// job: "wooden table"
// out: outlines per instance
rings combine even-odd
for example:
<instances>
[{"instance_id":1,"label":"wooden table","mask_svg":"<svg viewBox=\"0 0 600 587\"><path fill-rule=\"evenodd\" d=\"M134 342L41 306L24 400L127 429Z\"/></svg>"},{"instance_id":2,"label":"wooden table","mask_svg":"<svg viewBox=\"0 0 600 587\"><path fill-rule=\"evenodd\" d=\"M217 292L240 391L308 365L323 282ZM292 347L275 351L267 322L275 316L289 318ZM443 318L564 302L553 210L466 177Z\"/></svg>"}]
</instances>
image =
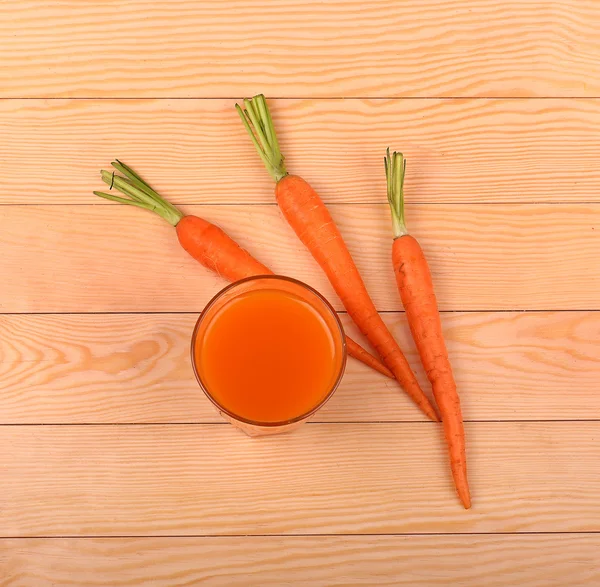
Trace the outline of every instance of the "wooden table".
<instances>
[{"instance_id":1,"label":"wooden table","mask_svg":"<svg viewBox=\"0 0 600 587\"><path fill-rule=\"evenodd\" d=\"M0 586L4 587L83 586L446 586L600 586L600 3L596 0L464 0L203 1L171 3L125 0L43 2L24 0L0 3ZM102 187L98 172L116 156L133 166L173 202L222 226L267 265L313 284L342 308L314 261L293 236L274 205L273 188L233 109L235 100L260 92L269 96L288 166L310 180L330 205L374 299L425 384L403 316L390 268L390 234L382 161L385 146L403 150L409 161L406 188L408 222L430 258L450 352L463 400L474 506L463 512L452 489L440 427L426 421L394 383L352 362L338 394L314 421L292 435L251 440L220 420L194 382L187 352L192 327L205 302L225 283L199 266L179 248L173 231L155 215L99 201L91 192Z\"/></svg>"}]
</instances>

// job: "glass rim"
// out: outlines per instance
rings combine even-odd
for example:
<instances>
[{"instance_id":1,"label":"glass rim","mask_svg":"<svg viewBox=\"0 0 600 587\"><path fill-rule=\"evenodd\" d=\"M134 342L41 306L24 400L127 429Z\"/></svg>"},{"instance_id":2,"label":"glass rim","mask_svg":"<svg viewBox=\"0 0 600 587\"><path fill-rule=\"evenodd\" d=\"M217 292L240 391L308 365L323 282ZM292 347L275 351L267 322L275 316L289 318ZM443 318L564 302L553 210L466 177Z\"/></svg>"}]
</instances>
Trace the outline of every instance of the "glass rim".
<instances>
[{"instance_id":1,"label":"glass rim","mask_svg":"<svg viewBox=\"0 0 600 587\"><path fill-rule=\"evenodd\" d=\"M273 428L285 426L305 420L313 415L327 403L339 386L344 374L347 360L347 345L345 332L338 314L329 301L313 287L297 279L285 276L272 274L256 275L244 278L229 284L216 293L203 309L195 324L191 340L191 361L195 377L201 389L218 411L236 421L253 426ZM319 403L308 411L291 419L273 422L264 422L245 418L231 411L217 401L211 394L203 381L196 363L194 350L200 327L208 311L228 292L242 284L262 280L284 281L300 287L312 293L332 316L339 332L341 343L342 358L340 364L339 371L330 389Z\"/></svg>"}]
</instances>

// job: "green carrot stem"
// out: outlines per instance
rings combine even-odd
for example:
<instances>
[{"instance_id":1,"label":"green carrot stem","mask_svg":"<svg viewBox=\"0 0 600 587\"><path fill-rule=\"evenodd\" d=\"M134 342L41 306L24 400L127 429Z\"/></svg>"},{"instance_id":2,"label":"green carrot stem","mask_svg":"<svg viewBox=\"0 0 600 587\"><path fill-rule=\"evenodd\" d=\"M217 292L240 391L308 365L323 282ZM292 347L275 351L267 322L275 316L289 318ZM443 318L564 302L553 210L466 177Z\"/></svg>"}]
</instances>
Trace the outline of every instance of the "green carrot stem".
<instances>
[{"instance_id":1,"label":"green carrot stem","mask_svg":"<svg viewBox=\"0 0 600 587\"><path fill-rule=\"evenodd\" d=\"M93 192L97 196L126 205L130 205L152 211L156 213L175 227L184 215L179 209L164 199L132 169L117 159L112 164L123 176L105 170L101 170L101 178L108 185L110 190L115 189L126 197L122 197L98 191Z\"/></svg>"},{"instance_id":2,"label":"green carrot stem","mask_svg":"<svg viewBox=\"0 0 600 587\"><path fill-rule=\"evenodd\" d=\"M128 178L131 183L149 195L159 199L162 197L138 175L133 169L126 165L121 162L117 159L110 164Z\"/></svg>"},{"instance_id":3,"label":"green carrot stem","mask_svg":"<svg viewBox=\"0 0 600 587\"><path fill-rule=\"evenodd\" d=\"M108 185L110 190L114 188L124 193L134 200L148 203L152 203L153 199L147 194L141 190L138 189L133 185L128 180L108 171L102 170L101 175L102 180Z\"/></svg>"},{"instance_id":4,"label":"green carrot stem","mask_svg":"<svg viewBox=\"0 0 600 587\"><path fill-rule=\"evenodd\" d=\"M386 157L384 157L384 161L387 184L387 194L392 216L394 239L408 234L405 222L404 209L404 195L403 191L406 166L406 160L401 153L395 152L391 155L388 147Z\"/></svg>"},{"instance_id":5,"label":"green carrot stem","mask_svg":"<svg viewBox=\"0 0 600 587\"><path fill-rule=\"evenodd\" d=\"M244 109L236 103L235 107L256 149L271 176L277 182L288 174L280 149L271 115L264 95L260 94L253 98L244 100Z\"/></svg>"},{"instance_id":6,"label":"green carrot stem","mask_svg":"<svg viewBox=\"0 0 600 587\"><path fill-rule=\"evenodd\" d=\"M93 191L94 194L105 199L121 203L123 204L136 206L145 209L152 211L155 211L155 206L148 204L142 202L134 201L103 192L97 191Z\"/></svg>"}]
</instances>

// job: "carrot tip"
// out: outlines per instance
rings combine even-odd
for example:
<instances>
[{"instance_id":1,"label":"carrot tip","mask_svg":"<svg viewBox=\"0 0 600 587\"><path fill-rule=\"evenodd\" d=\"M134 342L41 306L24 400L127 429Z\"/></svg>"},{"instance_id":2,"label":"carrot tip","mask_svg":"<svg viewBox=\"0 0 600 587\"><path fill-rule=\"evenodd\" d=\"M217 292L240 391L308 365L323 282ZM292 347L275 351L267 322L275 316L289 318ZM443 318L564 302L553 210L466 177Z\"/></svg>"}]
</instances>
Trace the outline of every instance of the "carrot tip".
<instances>
[{"instance_id":1,"label":"carrot tip","mask_svg":"<svg viewBox=\"0 0 600 587\"><path fill-rule=\"evenodd\" d=\"M434 408L431 404L432 403L425 403L427 404L420 405L421 409L432 421L440 423L442 421Z\"/></svg>"},{"instance_id":2,"label":"carrot tip","mask_svg":"<svg viewBox=\"0 0 600 587\"><path fill-rule=\"evenodd\" d=\"M387 368L383 363L368 361L363 361L374 370L387 377L395 381L395 376L392 371Z\"/></svg>"}]
</instances>

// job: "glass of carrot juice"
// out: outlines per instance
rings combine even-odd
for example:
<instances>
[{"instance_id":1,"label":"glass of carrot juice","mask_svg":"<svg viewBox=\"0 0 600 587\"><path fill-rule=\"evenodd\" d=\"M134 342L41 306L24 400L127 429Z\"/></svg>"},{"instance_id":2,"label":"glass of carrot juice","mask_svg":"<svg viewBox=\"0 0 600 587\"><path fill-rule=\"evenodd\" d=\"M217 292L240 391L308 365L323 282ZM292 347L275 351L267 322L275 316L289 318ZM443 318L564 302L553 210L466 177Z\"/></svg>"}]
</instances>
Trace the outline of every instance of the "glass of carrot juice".
<instances>
[{"instance_id":1,"label":"glass of carrot juice","mask_svg":"<svg viewBox=\"0 0 600 587\"><path fill-rule=\"evenodd\" d=\"M224 418L251 436L286 432L304 423L329 400L342 378L346 361L345 335L337 314L324 297L308 285L290 278L270 275L247 278L229 285L216 295L205 308L195 326L191 345L192 362L196 377L204 392Z\"/></svg>"}]
</instances>

